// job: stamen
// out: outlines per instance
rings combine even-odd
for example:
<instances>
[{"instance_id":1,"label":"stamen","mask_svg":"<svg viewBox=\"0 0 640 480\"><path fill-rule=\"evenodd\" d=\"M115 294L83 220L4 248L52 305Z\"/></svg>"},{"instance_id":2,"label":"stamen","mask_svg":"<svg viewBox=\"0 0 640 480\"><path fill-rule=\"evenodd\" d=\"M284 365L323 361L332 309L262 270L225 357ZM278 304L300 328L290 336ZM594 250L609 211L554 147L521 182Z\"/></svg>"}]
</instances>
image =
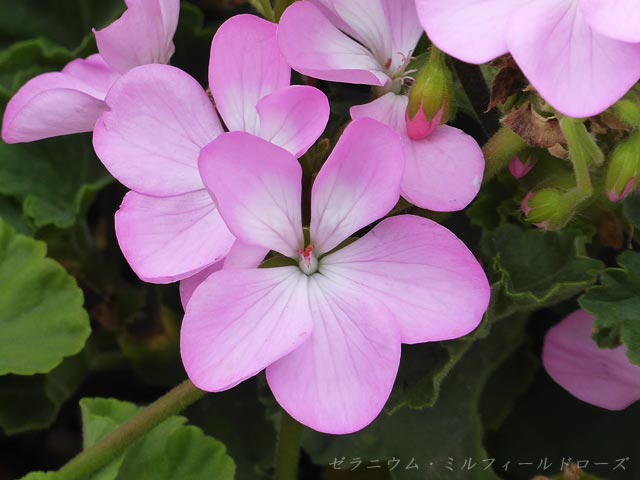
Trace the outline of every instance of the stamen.
<instances>
[{"instance_id":1,"label":"stamen","mask_svg":"<svg viewBox=\"0 0 640 480\"><path fill-rule=\"evenodd\" d=\"M314 246L309 244L304 250L298 250L299 257L299 267L304 274L310 275L318 271L318 261L314 253L313 254Z\"/></svg>"}]
</instances>

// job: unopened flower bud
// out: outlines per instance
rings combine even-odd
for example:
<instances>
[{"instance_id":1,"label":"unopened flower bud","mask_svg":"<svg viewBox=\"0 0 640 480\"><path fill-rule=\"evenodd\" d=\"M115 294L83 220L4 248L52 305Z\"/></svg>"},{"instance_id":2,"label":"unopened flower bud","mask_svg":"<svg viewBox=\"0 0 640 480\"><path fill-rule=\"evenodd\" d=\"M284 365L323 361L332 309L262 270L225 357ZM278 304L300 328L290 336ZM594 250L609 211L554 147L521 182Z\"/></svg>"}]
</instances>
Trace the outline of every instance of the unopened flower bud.
<instances>
[{"instance_id":1,"label":"unopened flower bud","mask_svg":"<svg viewBox=\"0 0 640 480\"><path fill-rule=\"evenodd\" d=\"M427 64L419 72L409 92L409 101L406 113L407 134L414 140L420 140L431 134L436 127L447 122L450 118L453 101L453 79L451 73L446 65L444 54L433 45Z\"/></svg>"},{"instance_id":2,"label":"unopened flower bud","mask_svg":"<svg viewBox=\"0 0 640 480\"><path fill-rule=\"evenodd\" d=\"M610 158L605 183L605 187L608 198L612 202L616 202L622 200L637 187L640 180L640 132L635 132L625 141L617 146Z\"/></svg>"},{"instance_id":3,"label":"unopened flower bud","mask_svg":"<svg viewBox=\"0 0 640 480\"><path fill-rule=\"evenodd\" d=\"M527 175L531 170L537 161L536 157L534 156L532 152L525 152L519 156L515 156L510 162L508 167L511 174L515 179L520 179Z\"/></svg>"},{"instance_id":4,"label":"unopened flower bud","mask_svg":"<svg viewBox=\"0 0 640 480\"><path fill-rule=\"evenodd\" d=\"M573 207L572 202L568 201L567 194L555 188L547 188L534 192L529 192L524 198L521 204L521 209L526 217L527 221L540 228L546 230L556 230L565 226L573 217L575 213Z\"/></svg>"}]
</instances>

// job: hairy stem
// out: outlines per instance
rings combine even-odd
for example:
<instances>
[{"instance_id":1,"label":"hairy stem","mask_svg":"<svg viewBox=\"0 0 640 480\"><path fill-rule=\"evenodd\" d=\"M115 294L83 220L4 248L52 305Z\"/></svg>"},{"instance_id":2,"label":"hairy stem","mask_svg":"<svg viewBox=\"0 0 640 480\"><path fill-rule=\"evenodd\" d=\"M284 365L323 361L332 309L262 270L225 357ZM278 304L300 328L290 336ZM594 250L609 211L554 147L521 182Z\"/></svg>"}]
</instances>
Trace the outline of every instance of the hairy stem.
<instances>
[{"instance_id":1,"label":"hairy stem","mask_svg":"<svg viewBox=\"0 0 640 480\"><path fill-rule=\"evenodd\" d=\"M506 126L502 126L488 142L484 145L483 150L486 162L484 178L484 182L488 181L496 175L501 170L508 165L512 158L518 154L528 146L523 139Z\"/></svg>"},{"instance_id":2,"label":"hairy stem","mask_svg":"<svg viewBox=\"0 0 640 480\"><path fill-rule=\"evenodd\" d=\"M124 452L126 448L150 430L168 418L178 413L201 398L205 393L194 386L188 379L151 404L134 417L129 420L117 429L71 460L58 471L59 476L67 480L86 480L94 473Z\"/></svg>"},{"instance_id":3,"label":"hairy stem","mask_svg":"<svg viewBox=\"0 0 640 480\"><path fill-rule=\"evenodd\" d=\"M588 132L582 122L580 121L565 117L560 120L560 126L567 141L576 181L576 187L570 194L575 204L581 203L592 195L593 191L589 170L589 164L592 163L597 165L601 164L603 160L603 156L593 138Z\"/></svg>"},{"instance_id":4,"label":"hairy stem","mask_svg":"<svg viewBox=\"0 0 640 480\"><path fill-rule=\"evenodd\" d=\"M276 455L276 467L275 480L297 480L300 448L300 442L302 426L283 410L282 415Z\"/></svg>"}]
</instances>

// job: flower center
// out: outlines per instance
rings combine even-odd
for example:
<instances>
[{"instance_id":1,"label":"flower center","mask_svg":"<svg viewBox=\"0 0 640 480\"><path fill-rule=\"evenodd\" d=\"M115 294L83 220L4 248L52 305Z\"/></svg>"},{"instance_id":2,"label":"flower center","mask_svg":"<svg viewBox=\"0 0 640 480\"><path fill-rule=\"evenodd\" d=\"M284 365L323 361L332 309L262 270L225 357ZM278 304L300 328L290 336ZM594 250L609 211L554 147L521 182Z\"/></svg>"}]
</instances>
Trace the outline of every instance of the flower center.
<instances>
[{"instance_id":1,"label":"flower center","mask_svg":"<svg viewBox=\"0 0 640 480\"><path fill-rule=\"evenodd\" d=\"M391 70L393 62L392 58L388 58L383 67L390 79L384 87L374 87L377 91L377 96L381 96L388 92L392 92L396 94L401 94L404 86L409 84L412 80L410 74L415 73L415 70L407 70L409 64L413 59L411 50L406 55L402 52L398 52L402 61L394 70Z\"/></svg>"},{"instance_id":2,"label":"flower center","mask_svg":"<svg viewBox=\"0 0 640 480\"><path fill-rule=\"evenodd\" d=\"M304 274L310 275L318 271L318 262L317 258L313 252L313 245L309 245L303 250L298 250L299 258L299 267Z\"/></svg>"}]
</instances>

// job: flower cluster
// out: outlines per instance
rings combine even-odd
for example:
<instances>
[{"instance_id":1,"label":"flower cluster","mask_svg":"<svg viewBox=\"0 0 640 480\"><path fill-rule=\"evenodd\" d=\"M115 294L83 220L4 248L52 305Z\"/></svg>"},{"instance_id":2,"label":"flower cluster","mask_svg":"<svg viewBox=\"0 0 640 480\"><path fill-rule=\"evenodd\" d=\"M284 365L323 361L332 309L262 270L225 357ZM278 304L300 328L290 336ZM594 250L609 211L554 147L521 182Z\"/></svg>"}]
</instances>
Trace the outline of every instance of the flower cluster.
<instances>
[{"instance_id":1,"label":"flower cluster","mask_svg":"<svg viewBox=\"0 0 640 480\"><path fill-rule=\"evenodd\" d=\"M391 392L399 366L401 345L463 337L478 326L489 303L490 288L482 267L460 239L444 227L425 217L394 213L400 198L423 209L447 213L465 208L480 190L485 166L482 150L471 136L446 124L453 99L451 80L439 50L433 48L425 76L411 87L413 54L424 30L438 48L465 61L483 62L509 51L541 95L560 111L577 117L598 113L620 98L640 76L640 39L632 23L640 14L634 1L621 2L633 13L624 19L624 6L601 12L606 2L582 0L488 1L470 0L303 0L292 3L277 25L249 14L232 17L219 28L212 41L207 91L187 73L170 65L179 8L178 0L127 0L127 12L108 28L95 32L99 53L70 63L60 72L41 75L28 82L8 104L1 133L5 142L21 142L91 130L97 155L112 175L130 190L115 216L115 227L121 250L138 277L150 283L179 282L185 312L181 334L181 354L186 371L195 385L206 391L224 391L264 370L275 399L293 418L323 433L349 433L363 428L379 414ZM327 97L310 79L372 86L373 100L350 108L350 118L320 168L308 168L309 151L324 134L332 111ZM524 176L532 165L517 158L511 164L515 176ZM304 85L291 85L292 70L299 73ZM557 44L563 47L551 55L548 50Z\"/></svg>"}]
</instances>

